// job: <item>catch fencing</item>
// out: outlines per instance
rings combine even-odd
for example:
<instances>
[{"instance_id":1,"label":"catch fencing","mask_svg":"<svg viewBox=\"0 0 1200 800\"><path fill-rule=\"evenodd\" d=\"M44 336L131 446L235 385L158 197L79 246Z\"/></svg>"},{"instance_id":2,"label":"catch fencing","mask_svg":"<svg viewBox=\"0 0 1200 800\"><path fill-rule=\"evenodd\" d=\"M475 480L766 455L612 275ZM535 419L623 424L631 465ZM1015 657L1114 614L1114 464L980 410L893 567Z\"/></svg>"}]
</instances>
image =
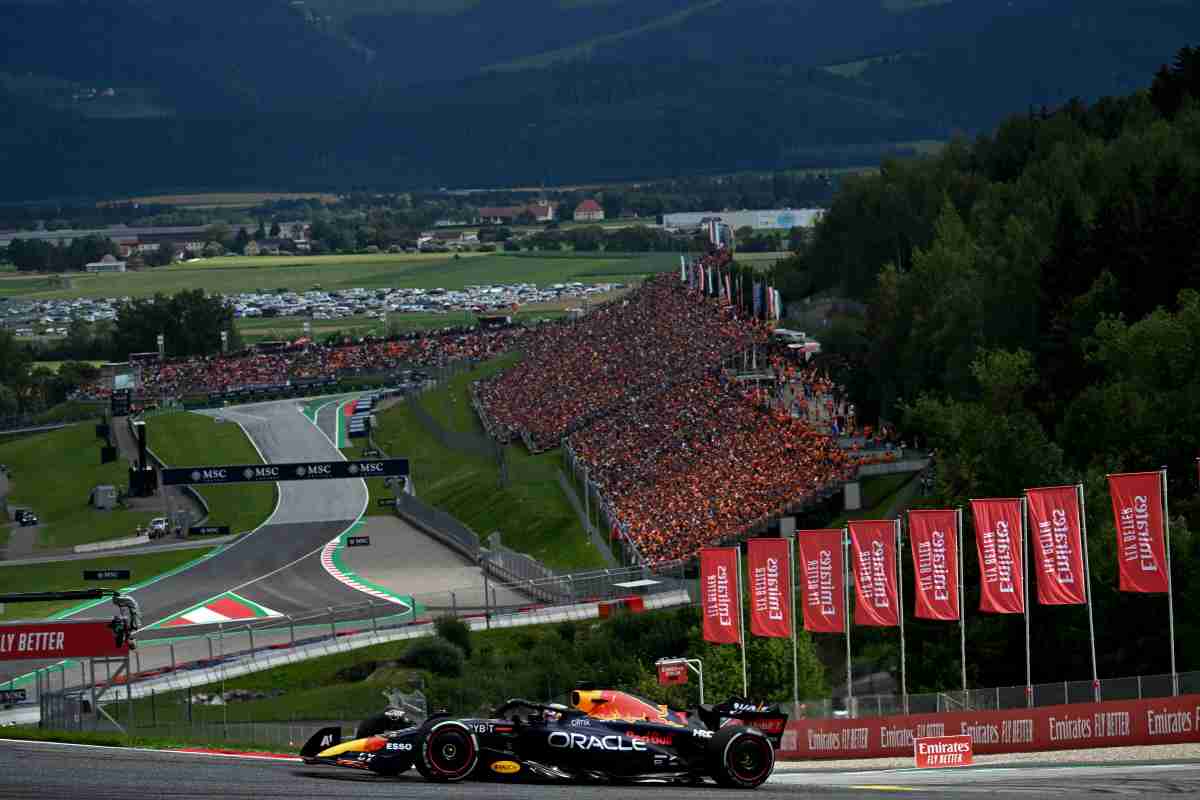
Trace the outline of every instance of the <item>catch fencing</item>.
<instances>
[{"instance_id":1,"label":"catch fencing","mask_svg":"<svg viewBox=\"0 0 1200 800\"><path fill-rule=\"evenodd\" d=\"M1172 676L1168 674L1154 675L1099 679L1098 693L1092 681L1064 681L1034 684L1030 687L1011 686L904 695L894 693L805 700L794 708L786 704L793 719L853 718L975 711L1013 710L1026 708L1094 703L1098 698L1104 702L1174 697ZM1178 673L1178 694L1200 694L1200 672Z\"/></svg>"}]
</instances>

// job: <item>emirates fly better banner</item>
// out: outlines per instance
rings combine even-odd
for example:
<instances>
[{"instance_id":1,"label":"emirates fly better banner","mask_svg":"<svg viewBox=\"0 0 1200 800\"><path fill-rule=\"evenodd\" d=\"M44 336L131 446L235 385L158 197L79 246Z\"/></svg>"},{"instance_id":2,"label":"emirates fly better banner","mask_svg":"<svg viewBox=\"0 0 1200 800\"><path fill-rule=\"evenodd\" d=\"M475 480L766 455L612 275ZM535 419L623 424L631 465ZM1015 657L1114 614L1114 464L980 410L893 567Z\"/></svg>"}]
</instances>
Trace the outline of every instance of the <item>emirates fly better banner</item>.
<instances>
[{"instance_id":1,"label":"emirates fly better banner","mask_svg":"<svg viewBox=\"0 0 1200 800\"><path fill-rule=\"evenodd\" d=\"M875 521L854 521L849 523L851 546L851 567L854 573L856 598L855 621L856 625L889 627L900 625L897 607L897 585L895 524L889 520Z\"/></svg>"},{"instance_id":2,"label":"emirates fly better banner","mask_svg":"<svg viewBox=\"0 0 1200 800\"><path fill-rule=\"evenodd\" d=\"M798 531L796 535L801 569L802 590L801 599L804 627L807 631L825 633L844 633L845 603L843 549L843 530L823 530Z\"/></svg>"},{"instance_id":3,"label":"emirates fly better banner","mask_svg":"<svg viewBox=\"0 0 1200 800\"><path fill-rule=\"evenodd\" d=\"M1087 604L1083 563L1080 509L1076 486L1061 486L1026 490L1029 507L1031 559L1037 574L1038 602L1045 605Z\"/></svg>"},{"instance_id":4,"label":"emirates fly better banner","mask_svg":"<svg viewBox=\"0 0 1200 800\"><path fill-rule=\"evenodd\" d=\"M748 558L750 589L749 593L751 606L750 629L753 635L764 637L786 638L791 636L791 568L789 556L790 540L778 538L765 539L749 539L748 544Z\"/></svg>"},{"instance_id":5,"label":"emirates fly better banner","mask_svg":"<svg viewBox=\"0 0 1200 800\"><path fill-rule=\"evenodd\" d=\"M958 587L957 516L955 510L921 510L909 512L909 532L915 575L915 617L923 619L954 621L959 619Z\"/></svg>"},{"instance_id":6,"label":"emirates fly better banner","mask_svg":"<svg viewBox=\"0 0 1200 800\"><path fill-rule=\"evenodd\" d=\"M981 574L980 610L989 613L1024 614L1024 570L1021 537L1021 507L1019 499L987 499L970 501L975 525L977 550Z\"/></svg>"},{"instance_id":7,"label":"emirates fly better banner","mask_svg":"<svg viewBox=\"0 0 1200 800\"><path fill-rule=\"evenodd\" d=\"M741 622L738 551L736 547L706 548L701 550L701 571L700 575L704 640L719 644L738 644L741 640Z\"/></svg>"},{"instance_id":8,"label":"emirates fly better banner","mask_svg":"<svg viewBox=\"0 0 1200 800\"><path fill-rule=\"evenodd\" d=\"M1119 589L1124 592L1163 593L1168 591L1167 563L1164 542L1164 535L1161 472L1144 472L1113 475L1108 476L1109 486L1118 541Z\"/></svg>"}]
</instances>

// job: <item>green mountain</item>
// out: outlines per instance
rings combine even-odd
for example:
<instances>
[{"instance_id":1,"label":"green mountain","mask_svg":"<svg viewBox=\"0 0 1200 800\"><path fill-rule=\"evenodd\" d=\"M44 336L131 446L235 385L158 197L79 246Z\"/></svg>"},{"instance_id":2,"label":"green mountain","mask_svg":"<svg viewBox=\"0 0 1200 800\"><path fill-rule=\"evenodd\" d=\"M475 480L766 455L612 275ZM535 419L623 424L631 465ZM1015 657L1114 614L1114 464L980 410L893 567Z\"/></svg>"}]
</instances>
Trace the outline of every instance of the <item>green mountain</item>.
<instances>
[{"instance_id":1,"label":"green mountain","mask_svg":"<svg viewBox=\"0 0 1200 800\"><path fill-rule=\"evenodd\" d=\"M1200 32L1200 9L1182 0L684 0L218 0L202 4L162 0L0 0L0 107L10 111L0 132L1 200L206 188L373 188L573 181L766 168L869 163L914 141L988 129L1010 110L1131 91L1147 84L1154 69Z\"/></svg>"}]
</instances>

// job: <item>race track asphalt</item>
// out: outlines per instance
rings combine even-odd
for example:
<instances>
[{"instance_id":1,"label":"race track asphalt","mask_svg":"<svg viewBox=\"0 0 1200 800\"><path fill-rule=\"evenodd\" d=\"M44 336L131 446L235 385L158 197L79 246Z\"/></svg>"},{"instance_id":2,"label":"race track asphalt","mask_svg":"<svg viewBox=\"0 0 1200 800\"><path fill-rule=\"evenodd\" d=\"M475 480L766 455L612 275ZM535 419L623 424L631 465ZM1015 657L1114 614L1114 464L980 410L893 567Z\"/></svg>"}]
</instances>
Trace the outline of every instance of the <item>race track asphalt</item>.
<instances>
[{"instance_id":1,"label":"race track asphalt","mask_svg":"<svg viewBox=\"0 0 1200 800\"><path fill-rule=\"evenodd\" d=\"M933 797L957 800L987 796L1064 798L1119 795L1126 797L1195 796L1200 790L1200 764L1184 762L1135 764L981 767L918 773L912 770L852 771L805 768L777 773L754 793L715 787L511 785L466 782L449 786L424 782L414 772L391 780L343 769L307 767L296 762L252 761L216 756L0 740L0 800L63 798L86 798L90 800L246 798L301 800L308 798L392 798L396 800L440 800L444 798L520 800L607 800L645 797L654 800L719 800L754 797L777 798L824 797L832 798Z\"/></svg>"},{"instance_id":2,"label":"race track asphalt","mask_svg":"<svg viewBox=\"0 0 1200 800\"><path fill-rule=\"evenodd\" d=\"M361 605L370 598L332 578L320 563L320 549L346 530L364 510L368 495L363 480L280 482L277 507L264 525L222 549L219 553L173 576L167 577L132 592L139 604L147 626L231 590L284 615L299 615L330 607ZM303 402L292 400L249 405L205 412L228 423L241 425L267 462L332 461L342 457L330 440L300 412ZM0 665L0 681L45 665L41 662L12 662ZM76 613L77 617L108 617L114 612L108 603ZM143 637L149 639L171 635L172 631L145 631ZM203 633L206 627L194 627L188 632Z\"/></svg>"}]
</instances>

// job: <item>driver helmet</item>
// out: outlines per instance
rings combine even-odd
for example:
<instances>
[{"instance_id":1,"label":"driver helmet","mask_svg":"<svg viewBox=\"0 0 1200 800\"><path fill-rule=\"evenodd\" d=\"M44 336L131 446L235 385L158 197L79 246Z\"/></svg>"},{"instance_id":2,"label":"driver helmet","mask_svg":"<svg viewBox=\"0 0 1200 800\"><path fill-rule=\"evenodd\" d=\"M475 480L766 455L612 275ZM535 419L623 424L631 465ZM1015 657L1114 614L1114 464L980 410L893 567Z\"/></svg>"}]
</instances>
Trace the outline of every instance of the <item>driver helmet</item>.
<instances>
[{"instance_id":1,"label":"driver helmet","mask_svg":"<svg viewBox=\"0 0 1200 800\"><path fill-rule=\"evenodd\" d=\"M411 724L406 712L402 708L394 707L387 707L383 713L390 725L396 726L392 729L402 728Z\"/></svg>"},{"instance_id":2,"label":"driver helmet","mask_svg":"<svg viewBox=\"0 0 1200 800\"><path fill-rule=\"evenodd\" d=\"M562 719L563 712L568 710L566 706L555 703L551 703L543 711L543 720L547 722L556 722Z\"/></svg>"}]
</instances>

